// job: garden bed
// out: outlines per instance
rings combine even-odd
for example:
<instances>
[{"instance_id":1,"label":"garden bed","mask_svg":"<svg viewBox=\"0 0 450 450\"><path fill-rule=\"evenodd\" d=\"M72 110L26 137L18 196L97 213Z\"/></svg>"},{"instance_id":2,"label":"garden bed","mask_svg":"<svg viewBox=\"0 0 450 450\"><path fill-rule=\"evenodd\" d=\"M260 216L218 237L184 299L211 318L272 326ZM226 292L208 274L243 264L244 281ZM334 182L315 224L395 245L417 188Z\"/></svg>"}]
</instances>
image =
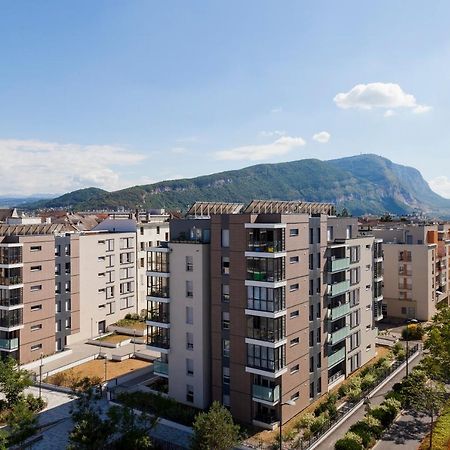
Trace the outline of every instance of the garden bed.
<instances>
[{"instance_id":1,"label":"garden bed","mask_svg":"<svg viewBox=\"0 0 450 450\"><path fill-rule=\"evenodd\" d=\"M100 383L105 381L105 359L100 360L93 360L70 369L59 372L43 380L46 383L71 388L75 382L85 377L89 378ZM114 379L131 372L142 368L149 367L149 362L136 359L129 359L120 362L108 360L106 364L106 381Z\"/></svg>"},{"instance_id":2,"label":"garden bed","mask_svg":"<svg viewBox=\"0 0 450 450\"><path fill-rule=\"evenodd\" d=\"M146 413L167 419L190 427L193 423L197 414L201 412L201 410L179 403L172 399L160 395L147 392L140 392L124 392L117 394L116 400L120 403L128 407L140 410Z\"/></svg>"},{"instance_id":3,"label":"garden bed","mask_svg":"<svg viewBox=\"0 0 450 450\"><path fill-rule=\"evenodd\" d=\"M450 400L444 408L441 415L440 415L435 424L433 430L433 450L446 450L450 448ZM420 445L419 450L428 450L429 448L430 435L428 434L424 439Z\"/></svg>"}]
</instances>

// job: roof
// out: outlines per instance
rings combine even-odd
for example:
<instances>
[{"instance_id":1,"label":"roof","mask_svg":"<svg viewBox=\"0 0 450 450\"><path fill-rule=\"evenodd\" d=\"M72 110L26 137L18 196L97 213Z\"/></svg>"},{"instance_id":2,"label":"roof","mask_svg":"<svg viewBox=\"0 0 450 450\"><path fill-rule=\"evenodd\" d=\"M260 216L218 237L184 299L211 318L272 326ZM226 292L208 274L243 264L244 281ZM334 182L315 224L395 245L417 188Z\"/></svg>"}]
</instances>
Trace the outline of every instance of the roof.
<instances>
[{"instance_id":1,"label":"roof","mask_svg":"<svg viewBox=\"0 0 450 450\"><path fill-rule=\"evenodd\" d=\"M187 215L204 217L205 216L209 216L213 214L237 214L241 212L244 206L242 203L211 202L195 202L191 207L187 213Z\"/></svg>"},{"instance_id":2,"label":"roof","mask_svg":"<svg viewBox=\"0 0 450 450\"><path fill-rule=\"evenodd\" d=\"M308 202L298 201L284 201L262 200L253 200L244 210L245 213L259 214L264 213L293 214L299 214L303 213L310 214L320 214L335 215L335 205L331 203Z\"/></svg>"},{"instance_id":3,"label":"roof","mask_svg":"<svg viewBox=\"0 0 450 450\"><path fill-rule=\"evenodd\" d=\"M66 227L62 224L43 224L21 225L12 225L0 224L0 236L19 235L44 235L58 233L64 231Z\"/></svg>"},{"instance_id":4,"label":"roof","mask_svg":"<svg viewBox=\"0 0 450 450\"><path fill-rule=\"evenodd\" d=\"M6 221L7 218L12 218L10 217L19 218L16 208L0 208L0 221Z\"/></svg>"}]
</instances>

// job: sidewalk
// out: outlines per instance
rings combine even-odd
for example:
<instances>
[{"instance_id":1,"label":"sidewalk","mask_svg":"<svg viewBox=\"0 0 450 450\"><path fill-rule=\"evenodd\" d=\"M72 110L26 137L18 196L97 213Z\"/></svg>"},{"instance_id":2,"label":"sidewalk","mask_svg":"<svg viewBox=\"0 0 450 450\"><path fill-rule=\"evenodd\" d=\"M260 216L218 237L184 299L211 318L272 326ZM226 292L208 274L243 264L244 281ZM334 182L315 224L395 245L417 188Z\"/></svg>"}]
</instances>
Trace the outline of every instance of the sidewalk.
<instances>
[{"instance_id":1,"label":"sidewalk","mask_svg":"<svg viewBox=\"0 0 450 450\"><path fill-rule=\"evenodd\" d=\"M329 450L334 449L334 444L346 434L350 426L362 419L365 415L365 408L362 404L354 413L345 420L322 442L314 448L321 450ZM384 400L384 396L391 390L393 385L403 379L405 375L405 367L387 383L370 399L370 405L375 406L379 405ZM409 369L411 370L416 366L417 366L422 358L422 354L419 354L414 360L409 363ZM375 447L379 450L386 450L392 448L393 444L392 439L386 447ZM414 446L406 447L410 449L415 448Z\"/></svg>"}]
</instances>

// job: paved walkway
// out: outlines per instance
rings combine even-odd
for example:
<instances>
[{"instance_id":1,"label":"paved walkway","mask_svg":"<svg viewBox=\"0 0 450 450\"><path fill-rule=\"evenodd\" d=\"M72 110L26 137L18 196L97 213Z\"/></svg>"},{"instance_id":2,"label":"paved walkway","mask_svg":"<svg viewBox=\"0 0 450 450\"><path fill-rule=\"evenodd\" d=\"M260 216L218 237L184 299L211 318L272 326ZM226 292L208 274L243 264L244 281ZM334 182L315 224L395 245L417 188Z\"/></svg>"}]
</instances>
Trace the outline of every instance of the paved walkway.
<instances>
[{"instance_id":1,"label":"paved walkway","mask_svg":"<svg viewBox=\"0 0 450 450\"><path fill-rule=\"evenodd\" d=\"M351 416L346 418L325 440L315 448L319 450L327 450L334 449L335 442L343 437L351 426L365 416L365 408L362 404ZM396 375L377 392L370 400L370 405L375 406L379 405L384 400L384 396L391 390L393 385L403 379L406 373L405 368L404 368ZM419 354L413 361L409 363L409 369L412 370L420 361L423 355ZM391 440L388 447L377 447L377 450L391 449L394 444L395 443ZM415 447L410 446L409 449L414 449Z\"/></svg>"}]
</instances>

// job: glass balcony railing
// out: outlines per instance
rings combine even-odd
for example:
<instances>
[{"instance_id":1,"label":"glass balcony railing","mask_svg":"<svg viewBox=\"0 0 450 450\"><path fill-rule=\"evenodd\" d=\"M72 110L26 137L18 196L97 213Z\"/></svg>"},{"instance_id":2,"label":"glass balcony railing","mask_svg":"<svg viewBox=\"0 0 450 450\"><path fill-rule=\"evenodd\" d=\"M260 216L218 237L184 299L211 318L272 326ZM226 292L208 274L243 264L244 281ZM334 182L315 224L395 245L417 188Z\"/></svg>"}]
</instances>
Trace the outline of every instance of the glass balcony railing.
<instances>
[{"instance_id":1,"label":"glass balcony railing","mask_svg":"<svg viewBox=\"0 0 450 450\"><path fill-rule=\"evenodd\" d=\"M343 280L345 281L338 282L334 284L329 285L329 295L334 296L336 296L348 291L350 284L348 280Z\"/></svg>"},{"instance_id":2,"label":"glass balcony railing","mask_svg":"<svg viewBox=\"0 0 450 450\"><path fill-rule=\"evenodd\" d=\"M252 392L252 396L255 398L265 401L273 403L279 401L279 387L278 385L272 388L253 384Z\"/></svg>"},{"instance_id":3,"label":"glass balcony railing","mask_svg":"<svg viewBox=\"0 0 450 450\"><path fill-rule=\"evenodd\" d=\"M332 320L336 320L350 313L350 303L346 303L335 307L331 306L329 309L329 318Z\"/></svg>"},{"instance_id":4,"label":"glass balcony railing","mask_svg":"<svg viewBox=\"0 0 450 450\"><path fill-rule=\"evenodd\" d=\"M0 277L0 285L5 286L9 286L22 284L22 276L12 276L10 277Z\"/></svg>"},{"instance_id":5,"label":"glass balcony railing","mask_svg":"<svg viewBox=\"0 0 450 450\"><path fill-rule=\"evenodd\" d=\"M348 258L341 258L337 259L330 259L329 265L330 269L328 269L332 272L348 269L350 264L350 259Z\"/></svg>"},{"instance_id":6,"label":"glass balcony railing","mask_svg":"<svg viewBox=\"0 0 450 450\"><path fill-rule=\"evenodd\" d=\"M13 338L11 339L0 339L0 350L6 350L10 351L18 349L19 345L19 339L17 338Z\"/></svg>"},{"instance_id":7,"label":"glass balcony railing","mask_svg":"<svg viewBox=\"0 0 450 450\"><path fill-rule=\"evenodd\" d=\"M332 354L328 356L328 368L330 368L345 360L345 346Z\"/></svg>"},{"instance_id":8,"label":"glass balcony railing","mask_svg":"<svg viewBox=\"0 0 450 450\"><path fill-rule=\"evenodd\" d=\"M153 288L149 287L147 291L147 295L151 297L164 298L169 298L169 289Z\"/></svg>"},{"instance_id":9,"label":"glass balcony railing","mask_svg":"<svg viewBox=\"0 0 450 450\"><path fill-rule=\"evenodd\" d=\"M331 332L330 337L330 341L331 345L333 345L341 341L347 337L349 333L349 326L344 326L344 327L333 332Z\"/></svg>"},{"instance_id":10,"label":"glass balcony railing","mask_svg":"<svg viewBox=\"0 0 450 450\"><path fill-rule=\"evenodd\" d=\"M169 370L168 363L160 360L155 360L153 363L153 367L155 375L156 374L160 374L168 376Z\"/></svg>"}]
</instances>

